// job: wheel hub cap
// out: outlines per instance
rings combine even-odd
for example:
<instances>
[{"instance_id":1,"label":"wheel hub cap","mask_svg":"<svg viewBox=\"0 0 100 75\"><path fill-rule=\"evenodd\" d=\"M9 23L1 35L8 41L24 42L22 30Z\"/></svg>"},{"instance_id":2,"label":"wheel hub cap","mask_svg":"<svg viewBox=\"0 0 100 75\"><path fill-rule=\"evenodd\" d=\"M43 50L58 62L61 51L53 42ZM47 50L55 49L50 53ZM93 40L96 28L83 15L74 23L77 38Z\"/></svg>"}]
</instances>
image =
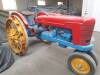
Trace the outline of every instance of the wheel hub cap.
<instances>
[{"instance_id":1,"label":"wheel hub cap","mask_svg":"<svg viewBox=\"0 0 100 75\"><path fill-rule=\"evenodd\" d=\"M90 67L86 60L80 58L76 58L72 60L71 65L74 70L80 74L88 74L90 71Z\"/></svg>"}]
</instances>

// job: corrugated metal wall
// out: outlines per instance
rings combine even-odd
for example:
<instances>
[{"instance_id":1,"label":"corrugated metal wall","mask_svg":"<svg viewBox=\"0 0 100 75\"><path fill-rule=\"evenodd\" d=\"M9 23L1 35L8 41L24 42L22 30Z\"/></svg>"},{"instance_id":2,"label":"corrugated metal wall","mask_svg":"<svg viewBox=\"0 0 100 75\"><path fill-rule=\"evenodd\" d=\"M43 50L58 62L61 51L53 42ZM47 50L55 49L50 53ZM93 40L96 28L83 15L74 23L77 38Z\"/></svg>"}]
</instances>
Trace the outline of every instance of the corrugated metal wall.
<instances>
[{"instance_id":1,"label":"corrugated metal wall","mask_svg":"<svg viewBox=\"0 0 100 75\"><path fill-rule=\"evenodd\" d=\"M22 10L26 9L31 6L37 5L37 0L16 0L16 2L18 10Z\"/></svg>"},{"instance_id":2,"label":"corrugated metal wall","mask_svg":"<svg viewBox=\"0 0 100 75\"><path fill-rule=\"evenodd\" d=\"M68 1L64 0L45 0L48 7L49 6L56 6L57 4L57 2L63 2L66 6L66 2Z\"/></svg>"},{"instance_id":3,"label":"corrugated metal wall","mask_svg":"<svg viewBox=\"0 0 100 75\"><path fill-rule=\"evenodd\" d=\"M72 9L72 11L77 13L81 15L82 11L82 6L83 0L69 0L69 10L71 11Z\"/></svg>"},{"instance_id":4,"label":"corrugated metal wall","mask_svg":"<svg viewBox=\"0 0 100 75\"><path fill-rule=\"evenodd\" d=\"M28 6L28 2L27 4L28 0L16 0L17 8L18 10L22 10L27 8Z\"/></svg>"}]
</instances>

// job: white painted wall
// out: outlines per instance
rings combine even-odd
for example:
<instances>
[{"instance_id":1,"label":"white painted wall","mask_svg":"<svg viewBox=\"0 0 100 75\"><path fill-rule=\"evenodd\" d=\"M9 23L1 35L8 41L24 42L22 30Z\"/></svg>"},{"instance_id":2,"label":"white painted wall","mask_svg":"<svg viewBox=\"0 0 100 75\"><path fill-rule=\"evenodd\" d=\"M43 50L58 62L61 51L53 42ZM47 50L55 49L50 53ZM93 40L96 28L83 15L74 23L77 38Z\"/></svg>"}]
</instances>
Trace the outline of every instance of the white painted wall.
<instances>
[{"instance_id":1,"label":"white painted wall","mask_svg":"<svg viewBox=\"0 0 100 75\"><path fill-rule=\"evenodd\" d=\"M96 18L96 22L95 31L99 31L100 33L100 0L95 0L94 5L93 9L94 7L93 11L92 16Z\"/></svg>"},{"instance_id":2,"label":"white painted wall","mask_svg":"<svg viewBox=\"0 0 100 75\"><path fill-rule=\"evenodd\" d=\"M3 9L6 10L17 10L16 1L17 0L0 0L2 1Z\"/></svg>"},{"instance_id":3,"label":"white painted wall","mask_svg":"<svg viewBox=\"0 0 100 75\"><path fill-rule=\"evenodd\" d=\"M96 20L95 28L93 29L96 31L100 31L100 7L99 9L100 5L100 0L83 0L83 7L82 12L82 16L86 18L89 17L94 17Z\"/></svg>"},{"instance_id":4,"label":"white painted wall","mask_svg":"<svg viewBox=\"0 0 100 75\"><path fill-rule=\"evenodd\" d=\"M26 8L32 6L37 5L37 0L0 0L0 10L21 10L28 9Z\"/></svg>"},{"instance_id":5,"label":"white painted wall","mask_svg":"<svg viewBox=\"0 0 100 75\"><path fill-rule=\"evenodd\" d=\"M82 14L83 17L91 17L93 9L94 4L94 0L83 0L83 3Z\"/></svg>"}]
</instances>

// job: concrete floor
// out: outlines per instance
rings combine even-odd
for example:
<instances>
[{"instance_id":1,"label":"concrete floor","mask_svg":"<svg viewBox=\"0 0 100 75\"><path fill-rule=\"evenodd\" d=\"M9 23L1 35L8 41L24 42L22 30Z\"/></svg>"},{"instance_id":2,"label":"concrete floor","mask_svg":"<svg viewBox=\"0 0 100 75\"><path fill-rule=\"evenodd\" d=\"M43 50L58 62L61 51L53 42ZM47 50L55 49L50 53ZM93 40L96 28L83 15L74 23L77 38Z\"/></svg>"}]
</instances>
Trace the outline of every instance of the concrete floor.
<instances>
[{"instance_id":1,"label":"concrete floor","mask_svg":"<svg viewBox=\"0 0 100 75\"><path fill-rule=\"evenodd\" d=\"M9 69L2 73L0 75L75 75L71 73L66 67L66 58L68 57L68 53L69 54L74 50L72 49L65 49L60 47L55 44L49 45L47 45L43 43L37 42L38 43L31 42L30 47L29 45L29 50L26 55L22 57L16 56L14 54L15 58L15 62ZM98 61L100 62L100 58L99 60L100 54L99 56L100 52L100 40L99 42L100 38L100 33L98 32L94 32L94 42L95 46L94 49L97 54ZM94 75L100 75L100 63L97 67L96 74ZM35 41L32 39L31 39L31 40ZM1 38L1 34L0 36Z\"/></svg>"}]
</instances>

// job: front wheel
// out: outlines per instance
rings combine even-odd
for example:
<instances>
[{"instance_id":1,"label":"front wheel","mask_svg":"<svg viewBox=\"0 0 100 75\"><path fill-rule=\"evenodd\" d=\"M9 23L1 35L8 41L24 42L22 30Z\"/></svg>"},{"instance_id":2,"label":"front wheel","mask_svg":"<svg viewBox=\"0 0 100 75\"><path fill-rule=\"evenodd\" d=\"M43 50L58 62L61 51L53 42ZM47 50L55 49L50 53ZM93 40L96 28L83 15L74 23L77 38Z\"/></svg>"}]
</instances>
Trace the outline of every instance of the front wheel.
<instances>
[{"instance_id":1,"label":"front wheel","mask_svg":"<svg viewBox=\"0 0 100 75\"><path fill-rule=\"evenodd\" d=\"M74 52L70 55L69 55L67 63L68 67L71 71L75 73L75 75L93 75L95 73L96 67L96 63L94 59L89 55L85 53L78 52Z\"/></svg>"}]
</instances>

